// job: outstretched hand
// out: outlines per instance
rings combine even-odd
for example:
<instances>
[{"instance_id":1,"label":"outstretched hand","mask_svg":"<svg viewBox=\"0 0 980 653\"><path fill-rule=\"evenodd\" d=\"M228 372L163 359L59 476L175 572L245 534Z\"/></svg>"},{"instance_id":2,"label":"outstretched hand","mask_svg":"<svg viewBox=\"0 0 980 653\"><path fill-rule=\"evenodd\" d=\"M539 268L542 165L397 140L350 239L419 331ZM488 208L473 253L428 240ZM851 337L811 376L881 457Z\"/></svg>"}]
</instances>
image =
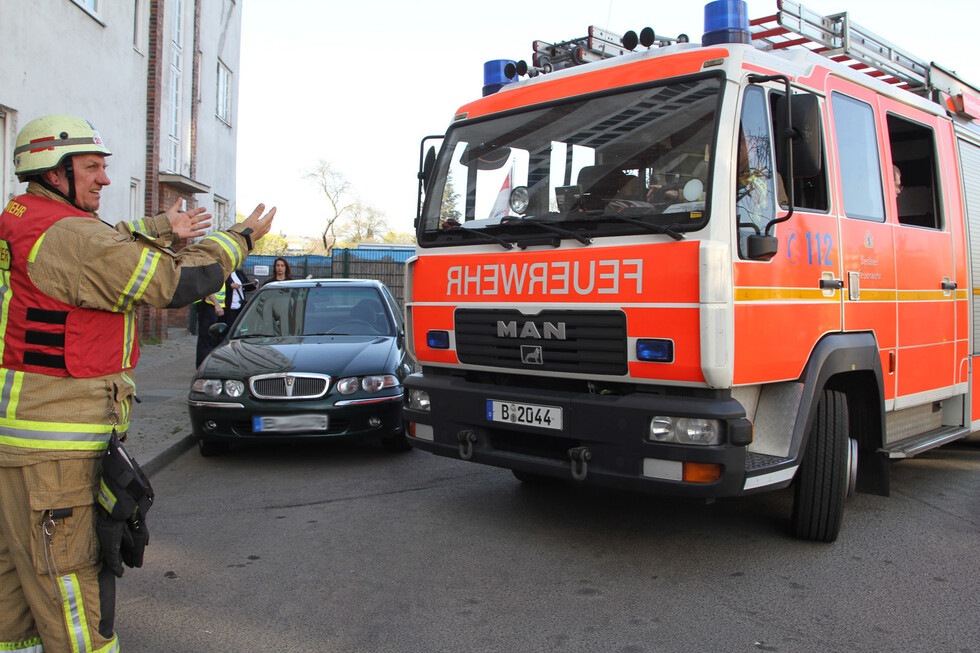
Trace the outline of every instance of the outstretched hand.
<instances>
[{"instance_id":1,"label":"outstretched hand","mask_svg":"<svg viewBox=\"0 0 980 653\"><path fill-rule=\"evenodd\" d=\"M177 200L165 213L171 224L172 231L176 237L183 239L195 238L205 235L211 224L210 220L212 216L208 213L204 207L200 207L183 212L178 211L183 200Z\"/></svg>"},{"instance_id":2,"label":"outstretched hand","mask_svg":"<svg viewBox=\"0 0 980 653\"><path fill-rule=\"evenodd\" d=\"M265 209L265 205L260 203L246 219L241 224L244 226L252 229L251 239L253 244L269 232L277 209L273 207L263 217L262 213Z\"/></svg>"}]
</instances>

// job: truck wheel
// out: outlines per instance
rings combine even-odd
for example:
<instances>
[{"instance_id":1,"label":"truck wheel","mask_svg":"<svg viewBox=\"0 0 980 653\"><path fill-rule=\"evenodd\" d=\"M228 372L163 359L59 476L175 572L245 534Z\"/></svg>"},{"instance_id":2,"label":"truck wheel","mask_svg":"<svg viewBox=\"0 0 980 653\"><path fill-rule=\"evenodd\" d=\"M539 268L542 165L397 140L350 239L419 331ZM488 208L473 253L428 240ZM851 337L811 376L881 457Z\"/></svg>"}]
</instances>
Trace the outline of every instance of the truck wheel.
<instances>
[{"instance_id":1,"label":"truck wheel","mask_svg":"<svg viewBox=\"0 0 980 653\"><path fill-rule=\"evenodd\" d=\"M812 428L809 433L803 459L796 477L792 519L795 537L814 541L833 542L839 534L842 520L844 500L853 491L857 466L857 452L856 441L849 438L846 395L839 391L825 389L822 394Z\"/></svg>"}]
</instances>

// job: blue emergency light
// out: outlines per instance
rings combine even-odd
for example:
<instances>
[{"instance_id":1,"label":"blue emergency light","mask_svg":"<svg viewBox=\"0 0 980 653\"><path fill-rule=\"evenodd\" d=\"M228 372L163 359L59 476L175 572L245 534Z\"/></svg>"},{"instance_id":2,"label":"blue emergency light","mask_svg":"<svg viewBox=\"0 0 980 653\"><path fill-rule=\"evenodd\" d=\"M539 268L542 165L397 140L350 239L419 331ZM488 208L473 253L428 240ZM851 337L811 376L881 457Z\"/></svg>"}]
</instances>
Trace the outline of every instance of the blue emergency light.
<instances>
[{"instance_id":1,"label":"blue emergency light","mask_svg":"<svg viewBox=\"0 0 980 653\"><path fill-rule=\"evenodd\" d=\"M747 44L751 43L747 5L744 0L715 0L705 5L704 16L704 33L702 39L702 45L707 46L725 43L740 43Z\"/></svg>"},{"instance_id":2,"label":"blue emergency light","mask_svg":"<svg viewBox=\"0 0 980 653\"><path fill-rule=\"evenodd\" d=\"M516 61L504 59L491 60L484 63L484 76L483 97L495 93L501 89L505 84L517 81L517 77L510 78L506 75L505 70L508 64L516 65Z\"/></svg>"}]
</instances>

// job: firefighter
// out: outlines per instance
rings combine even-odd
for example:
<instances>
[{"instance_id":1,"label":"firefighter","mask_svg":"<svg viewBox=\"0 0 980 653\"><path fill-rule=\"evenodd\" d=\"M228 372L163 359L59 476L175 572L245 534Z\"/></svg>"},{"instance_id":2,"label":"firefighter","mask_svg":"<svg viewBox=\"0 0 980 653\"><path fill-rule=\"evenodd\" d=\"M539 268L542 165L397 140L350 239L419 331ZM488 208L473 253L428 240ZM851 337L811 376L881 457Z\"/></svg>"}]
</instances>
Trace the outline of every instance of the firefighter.
<instances>
[{"instance_id":1,"label":"firefighter","mask_svg":"<svg viewBox=\"0 0 980 653\"><path fill-rule=\"evenodd\" d=\"M101 190L110 183L106 171L107 149L97 131L83 118L52 114L27 123L18 136L14 152L15 171L21 181L29 181L26 193L12 199L0 217L0 536L0 651L107 652L119 649L114 627L115 576L102 564L95 526L101 461L112 433L126 435L134 389L131 372L139 357L135 315L136 306L181 307L221 288L227 275L243 261L254 241L269 231L275 208L262 217L262 204L245 221L176 252L167 246L176 237L187 236L203 223L200 209L179 215L176 209L140 222L148 233L139 233L123 222L114 228L98 218Z\"/></svg>"}]
</instances>

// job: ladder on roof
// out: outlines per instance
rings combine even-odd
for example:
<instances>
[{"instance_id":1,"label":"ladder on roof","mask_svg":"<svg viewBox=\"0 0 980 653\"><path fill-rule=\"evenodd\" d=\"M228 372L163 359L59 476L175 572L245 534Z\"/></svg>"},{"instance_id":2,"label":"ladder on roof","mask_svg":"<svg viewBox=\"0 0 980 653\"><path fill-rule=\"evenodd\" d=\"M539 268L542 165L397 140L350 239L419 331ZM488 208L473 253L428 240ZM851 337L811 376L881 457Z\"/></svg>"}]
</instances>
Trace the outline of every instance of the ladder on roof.
<instances>
[{"instance_id":1,"label":"ladder on roof","mask_svg":"<svg viewBox=\"0 0 980 653\"><path fill-rule=\"evenodd\" d=\"M886 83L893 84L946 106L952 111L966 118L975 119L980 118L980 90L959 77L954 73L917 57L851 21L847 12L823 16L789 0L777 0L777 14L749 21L754 46L762 50L769 51L800 47L813 51ZM952 102L948 104L942 94L948 95Z\"/></svg>"}]
</instances>

